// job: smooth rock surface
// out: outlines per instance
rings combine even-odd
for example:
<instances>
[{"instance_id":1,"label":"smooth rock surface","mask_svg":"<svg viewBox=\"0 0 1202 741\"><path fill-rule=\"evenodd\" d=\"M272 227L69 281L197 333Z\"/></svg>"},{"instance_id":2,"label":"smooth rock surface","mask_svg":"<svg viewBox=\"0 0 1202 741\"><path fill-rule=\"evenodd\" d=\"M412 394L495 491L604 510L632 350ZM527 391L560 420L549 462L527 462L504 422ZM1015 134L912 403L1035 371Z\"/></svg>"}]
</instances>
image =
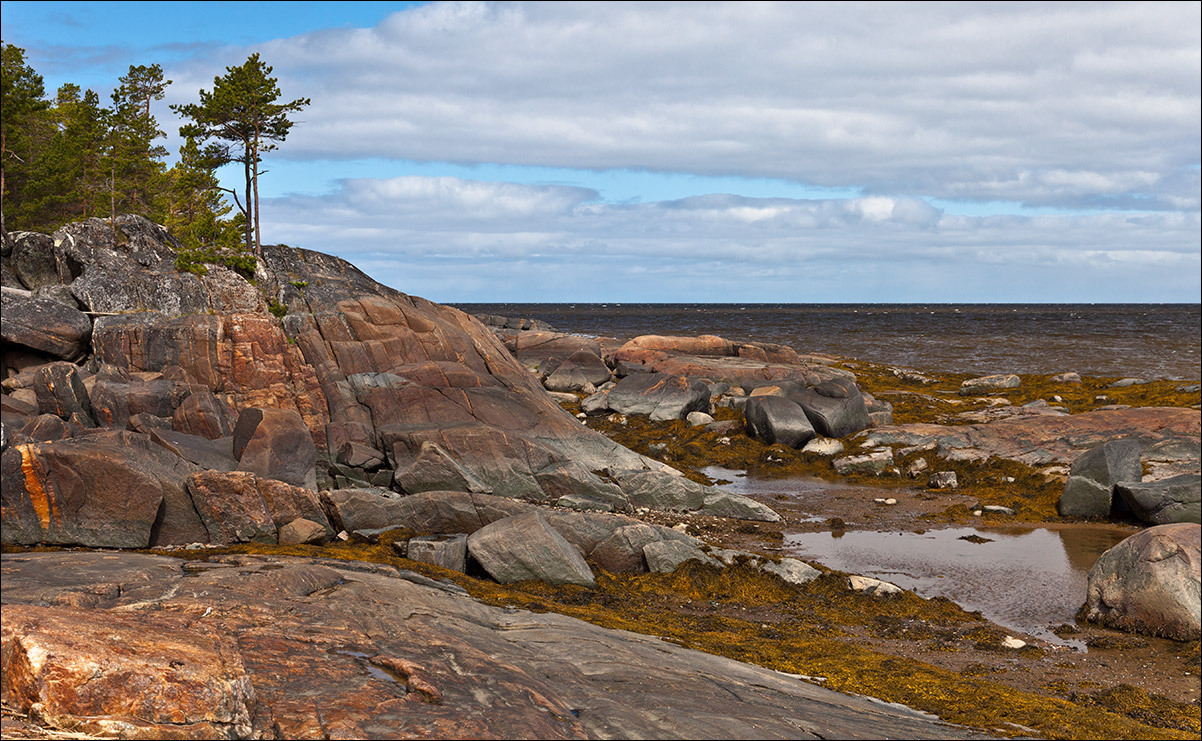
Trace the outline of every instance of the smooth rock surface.
<instances>
[{"instance_id":1,"label":"smooth rock surface","mask_svg":"<svg viewBox=\"0 0 1202 741\"><path fill-rule=\"evenodd\" d=\"M545 521L540 513L532 512L492 522L470 535L467 541L468 552L494 578L503 584L533 579L540 580L552 585L573 584L590 587L596 584L591 570L578 550Z\"/></svg>"},{"instance_id":2,"label":"smooth rock surface","mask_svg":"<svg viewBox=\"0 0 1202 741\"><path fill-rule=\"evenodd\" d=\"M1152 482L1132 482L1120 483L1115 486L1115 491L1139 518L1154 525L1177 523L1202 523L1202 476L1195 474L1182 474Z\"/></svg>"}]
</instances>

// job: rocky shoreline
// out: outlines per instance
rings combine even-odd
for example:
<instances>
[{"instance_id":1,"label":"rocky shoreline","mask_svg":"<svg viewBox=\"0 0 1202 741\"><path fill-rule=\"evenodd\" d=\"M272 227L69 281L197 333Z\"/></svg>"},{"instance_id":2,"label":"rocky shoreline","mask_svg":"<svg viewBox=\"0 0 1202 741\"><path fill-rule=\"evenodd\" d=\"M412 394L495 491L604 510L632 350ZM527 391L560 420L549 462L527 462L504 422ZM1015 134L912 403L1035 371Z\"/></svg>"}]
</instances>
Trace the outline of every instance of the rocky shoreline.
<instances>
[{"instance_id":1,"label":"rocky shoreline","mask_svg":"<svg viewBox=\"0 0 1202 741\"><path fill-rule=\"evenodd\" d=\"M886 737L1048 736L1187 737L1199 731L1199 393L1197 381L1014 376L974 378L807 355L785 346L702 337L591 338L560 333L532 318L478 317L387 289L337 258L288 247L266 247L253 281L214 264L201 275L174 269L178 247L162 227L128 216L69 225L53 235L10 234L3 252L3 630L5 738L58 731L127 737ZM1077 627L1090 650L1070 655L1027 636L1014 636L944 600L926 600L886 583L779 556L783 534L802 528L913 530L981 520L1064 524L1109 518L1134 534L1103 560ZM762 477L809 475L856 487L859 496L828 501L820 522L803 523L785 500L732 494L702 473L714 465ZM865 695L934 715L927 716L851 696Z\"/></svg>"}]
</instances>

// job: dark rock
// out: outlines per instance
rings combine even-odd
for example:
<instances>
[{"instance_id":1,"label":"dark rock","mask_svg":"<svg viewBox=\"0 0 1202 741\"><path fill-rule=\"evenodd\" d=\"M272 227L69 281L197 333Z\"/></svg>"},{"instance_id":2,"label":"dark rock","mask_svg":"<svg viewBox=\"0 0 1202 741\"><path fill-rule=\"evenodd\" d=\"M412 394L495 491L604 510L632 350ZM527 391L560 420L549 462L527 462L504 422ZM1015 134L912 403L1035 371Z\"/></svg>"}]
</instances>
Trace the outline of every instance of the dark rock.
<instances>
[{"instance_id":1,"label":"dark rock","mask_svg":"<svg viewBox=\"0 0 1202 741\"><path fill-rule=\"evenodd\" d=\"M50 236L31 232L21 232L14 235L14 244L10 261L13 270L24 286L31 290L44 286L54 285L62 283L54 250L54 240Z\"/></svg>"},{"instance_id":2,"label":"dark rock","mask_svg":"<svg viewBox=\"0 0 1202 741\"><path fill-rule=\"evenodd\" d=\"M164 447L184 459L204 469L226 472L236 470L238 463L232 456L232 437L210 439L173 430L170 426L148 431L151 441Z\"/></svg>"},{"instance_id":3,"label":"dark rock","mask_svg":"<svg viewBox=\"0 0 1202 741\"><path fill-rule=\"evenodd\" d=\"M316 448L311 435L302 418L297 412L285 409L265 409L251 408L241 410L233 434L233 455L239 462L239 470L251 472L261 477L274 479L308 489L316 489Z\"/></svg>"},{"instance_id":4,"label":"dark rock","mask_svg":"<svg viewBox=\"0 0 1202 741\"><path fill-rule=\"evenodd\" d=\"M53 414L42 414L29 420L19 431L33 441L46 442L78 437L84 434L84 428L72 422L63 419Z\"/></svg>"},{"instance_id":5,"label":"dark rock","mask_svg":"<svg viewBox=\"0 0 1202 741\"><path fill-rule=\"evenodd\" d=\"M130 416L126 426L130 430L148 435L156 432L169 431L173 429L172 419L161 417L147 413L139 413Z\"/></svg>"},{"instance_id":6,"label":"dark rock","mask_svg":"<svg viewBox=\"0 0 1202 741\"><path fill-rule=\"evenodd\" d=\"M437 444L427 441L422 443L417 457L406 467L397 469L394 477L394 481L399 490L409 495L429 491L457 491L490 493L491 489L454 460Z\"/></svg>"},{"instance_id":7,"label":"dark rock","mask_svg":"<svg viewBox=\"0 0 1202 741\"><path fill-rule=\"evenodd\" d=\"M536 579L553 585L574 584L589 587L595 586L595 577L578 550L553 528L537 511L493 521L470 535L467 541L469 554L498 582L507 583Z\"/></svg>"},{"instance_id":8,"label":"dark rock","mask_svg":"<svg viewBox=\"0 0 1202 741\"><path fill-rule=\"evenodd\" d=\"M350 532L371 529L386 529L392 527L402 527L407 513L401 506L401 501L407 501L414 497L404 497L394 492L384 489L361 488L353 489L339 488L320 492L321 500L330 514L336 528ZM422 528L413 528L419 532L431 532Z\"/></svg>"},{"instance_id":9,"label":"dark rock","mask_svg":"<svg viewBox=\"0 0 1202 741\"><path fill-rule=\"evenodd\" d=\"M842 438L868 428L872 423L861 392L851 379L831 379L806 390L789 394L788 398L799 404L817 433L827 437Z\"/></svg>"},{"instance_id":10,"label":"dark rock","mask_svg":"<svg viewBox=\"0 0 1202 741\"><path fill-rule=\"evenodd\" d=\"M700 381L691 381L684 377L655 373L629 375L608 391L607 405L611 410L624 414L648 415L652 421L665 421L684 418L691 411L710 412L710 398L708 386Z\"/></svg>"},{"instance_id":11,"label":"dark rock","mask_svg":"<svg viewBox=\"0 0 1202 741\"><path fill-rule=\"evenodd\" d=\"M780 443L797 449L816 436L816 432L808 417L799 404L787 398L771 395L761 395L749 398L743 410L745 416L748 434L770 445Z\"/></svg>"},{"instance_id":12,"label":"dark rock","mask_svg":"<svg viewBox=\"0 0 1202 741\"><path fill-rule=\"evenodd\" d=\"M1140 481L1142 476L1140 457L1141 446L1138 440L1124 439L1110 441L1091 449L1077 458L1072 464L1064 492L1058 503L1058 510L1061 516L1080 517L1108 516L1111 509L1114 484Z\"/></svg>"},{"instance_id":13,"label":"dark rock","mask_svg":"<svg viewBox=\"0 0 1202 741\"><path fill-rule=\"evenodd\" d=\"M49 299L32 297L27 298L10 291L3 291L3 306L0 315L0 337L6 342L24 346L66 360L73 360L81 356L86 350L91 337L92 323L88 317L77 309Z\"/></svg>"},{"instance_id":14,"label":"dark rock","mask_svg":"<svg viewBox=\"0 0 1202 741\"><path fill-rule=\"evenodd\" d=\"M619 486L602 478L578 463L569 461L554 463L534 474L535 480L545 493L547 501L557 501L562 498L576 496L605 504L611 509L624 510L629 508L628 499Z\"/></svg>"},{"instance_id":15,"label":"dark rock","mask_svg":"<svg viewBox=\"0 0 1202 741\"><path fill-rule=\"evenodd\" d=\"M1181 641L1198 640L1200 633L1199 613L1202 608L1199 583L1202 578L1202 526L1195 524L1171 524L1151 527L1126 539L1100 556L1089 573L1085 619L1116 629L1165 637Z\"/></svg>"},{"instance_id":16,"label":"dark rock","mask_svg":"<svg viewBox=\"0 0 1202 741\"><path fill-rule=\"evenodd\" d=\"M128 432L103 432L61 441L10 446L3 454L3 538L5 543L75 545L103 548L132 548L207 541L207 534L184 488L184 478L197 469L144 436Z\"/></svg>"},{"instance_id":17,"label":"dark rock","mask_svg":"<svg viewBox=\"0 0 1202 741\"><path fill-rule=\"evenodd\" d=\"M372 447L352 441L346 441L338 450L336 458L337 462L341 464L358 468L368 471L378 470L385 462L384 454Z\"/></svg>"},{"instance_id":18,"label":"dark rock","mask_svg":"<svg viewBox=\"0 0 1202 741\"><path fill-rule=\"evenodd\" d=\"M69 362L56 362L39 368L35 373L33 385L40 412L56 415L87 427L94 427L89 396L78 367Z\"/></svg>"},{"instance_id":19,"label":"dark rock","mask_svg":"<svg viewBox=\"0 0 1202 741\"><path fill-rule=\"evenodd\" d=\"M1202 523L1202 477L1197 474L1182 474L1166 479L1149 482L1124 482L1115 485L1115 491L1127 505L1141 520L1156 525L1176 523Z\"/></svg>"}]
</instances>

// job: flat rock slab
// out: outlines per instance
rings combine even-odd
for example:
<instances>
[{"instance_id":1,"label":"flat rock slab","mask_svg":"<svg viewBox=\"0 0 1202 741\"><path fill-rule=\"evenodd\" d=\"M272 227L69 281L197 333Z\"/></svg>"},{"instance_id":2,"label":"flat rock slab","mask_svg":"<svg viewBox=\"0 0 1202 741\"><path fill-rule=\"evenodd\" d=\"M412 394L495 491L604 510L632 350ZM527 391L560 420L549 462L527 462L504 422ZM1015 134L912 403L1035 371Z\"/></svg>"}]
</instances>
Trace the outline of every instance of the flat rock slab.
<instances>
[{"instance_id":1,"label":"flat rock slab","mask_svg":"<svg viewBox=\"0 0 1202 741\"><path fill-rule=\"evenodd\" d=\"M127 736L149 737L162 732L155 724L170 707L173 736L187 738L246 736L241 730L293 738L373 737L502 738L968 738L972 732L861 697L843 695L770 670L679 647L652 637L606 629L563 616L493 608L390 567L308 559L227 556L212 562L187 564L170 558L121 553L4 553L4 696L26 711L32 698L23 686L55 683L53 713L65 719L86 717L89 722L124 721ZM113 586L88 607L63 607L97 582ZM86 661L99 669L87 681L98 686L92 702L83 702L84 676L67 670ZM110 624L132 638L128 646L106 640L74 641L75 636L102 636ZM213 676L212 690L189 700L191 677ZM152 682L118 682L124 665L141 667ZM117 714L110 710L120 703L160 713ZM178 692L175 702L156 706L150 701ZM18 682L15 666L38 666ZM55 651L40 655L35 647L52 645ZM254 691L239 693L243 681Z\"/></svg>"}]
</instances>

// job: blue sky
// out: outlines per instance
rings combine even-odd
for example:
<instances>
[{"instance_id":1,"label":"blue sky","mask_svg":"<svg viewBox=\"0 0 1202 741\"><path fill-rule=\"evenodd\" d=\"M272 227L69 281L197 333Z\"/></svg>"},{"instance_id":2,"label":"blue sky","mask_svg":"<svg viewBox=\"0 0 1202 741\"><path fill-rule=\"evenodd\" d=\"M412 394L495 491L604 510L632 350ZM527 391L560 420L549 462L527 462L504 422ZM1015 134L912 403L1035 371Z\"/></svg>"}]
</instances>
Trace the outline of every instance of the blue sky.
<instances>
[{"instance_id":1,"label":"blue sky","mask_svg":"<svg viewBox=\"0 0 1202 741\"><path fill-rule=\"evenodd\" d=\"M339 254L393 288L439 301L995 301L1198 302L1202 291L1199 141L1202 136L1202 36L1198 3L458 3L316 2L102 3L4 1L0 18L4 41L22 47L50 93L68 80L106 95L130 64L160 63L174 83L155 112L174 152L179 140L168 103L190 102L228 67L257 52L273 67L286 96L313 99L286 142L267 158L262 182L264 239Z\"/></svg>"}]
</instances>

